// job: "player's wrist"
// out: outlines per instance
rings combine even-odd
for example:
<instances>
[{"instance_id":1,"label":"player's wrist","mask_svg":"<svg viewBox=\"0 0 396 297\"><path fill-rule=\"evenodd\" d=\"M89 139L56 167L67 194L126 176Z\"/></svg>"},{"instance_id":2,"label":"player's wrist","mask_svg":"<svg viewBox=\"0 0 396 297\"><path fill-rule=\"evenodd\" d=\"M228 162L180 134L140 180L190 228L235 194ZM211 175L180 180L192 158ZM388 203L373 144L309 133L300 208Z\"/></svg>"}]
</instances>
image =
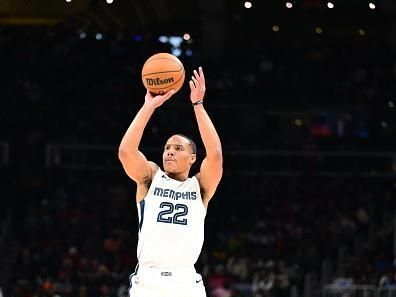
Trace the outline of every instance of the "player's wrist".
<instances>
[{"instance_id":1,"label":"player's wrist","mask_svg":"<svg viewBox=\"0 0 396 297\"><path fill-rule=\"evenodd\" d=\"M202 105L204 101L203 99L199 100L198 100L194 102L192 102L192 105L195 106Z\"/></svg>"},{"instance_id":2,"label":"player's wrist","mask_svg":"<svg viewBox=\"0 0 396 297\"><path fill-rule=\"evenodd\" d=\"M152 112L159 106L157 106L151 102L145 102L142 107L144 110Z\"/></svg>"}]
</instances>

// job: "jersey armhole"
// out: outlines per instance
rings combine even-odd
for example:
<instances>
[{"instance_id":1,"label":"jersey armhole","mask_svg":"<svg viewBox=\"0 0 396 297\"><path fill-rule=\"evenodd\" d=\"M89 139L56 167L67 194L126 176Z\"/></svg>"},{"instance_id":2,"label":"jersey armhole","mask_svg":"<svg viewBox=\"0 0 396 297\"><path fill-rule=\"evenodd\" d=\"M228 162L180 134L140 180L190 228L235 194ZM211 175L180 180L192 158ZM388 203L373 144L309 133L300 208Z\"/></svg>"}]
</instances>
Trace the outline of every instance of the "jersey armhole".
<instances>
[{"instance_id":1,"label":"jersey armhole","mask_svg":"<svg viewBox=\"0 0 396 297\"><path fill-rule=\"evenodd\" d=\"M147 192L145 196L138 202L137 203L138 207L139 205L139 203L146 200L146 199L149 194L151 187L151 186L153 183L155 179L159 173L159 172L162 173L162 171L160 167L158 165L158 167L151 180L149 181L147 181Z\"/></svg>"},{"instance_id":2,"label":"jersey armhole","mask_svg":"<svg viewBox=\"0 0 396 297\"><path fill-rule=\"evenodd\" d=\"M199 191L200 197L201 202L204 210L205 210L205 214L207 212L207 208L204 203L203 198L203 191L200 185L199 181L195 175L191 178L196 181L195 182Z\"/></svg>"}]
</instances>

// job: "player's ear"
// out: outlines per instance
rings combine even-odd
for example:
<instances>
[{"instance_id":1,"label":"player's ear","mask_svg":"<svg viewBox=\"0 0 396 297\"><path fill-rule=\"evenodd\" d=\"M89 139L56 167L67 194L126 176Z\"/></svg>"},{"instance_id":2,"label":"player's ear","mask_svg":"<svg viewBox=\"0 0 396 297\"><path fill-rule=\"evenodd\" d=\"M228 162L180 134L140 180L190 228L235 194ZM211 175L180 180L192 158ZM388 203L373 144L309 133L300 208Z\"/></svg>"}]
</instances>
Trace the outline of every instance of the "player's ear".
<instances>
[{"instance_id":1,"label":"player's ear","mask_svg":"<svg viewBox=\"0 0 396 297\"><path fill-rule=\"evenodd\" d=\"M191 154L190 166L191 165L194 163L195 163L196 159L196 154Z\"/></svg>"}]
</instances>

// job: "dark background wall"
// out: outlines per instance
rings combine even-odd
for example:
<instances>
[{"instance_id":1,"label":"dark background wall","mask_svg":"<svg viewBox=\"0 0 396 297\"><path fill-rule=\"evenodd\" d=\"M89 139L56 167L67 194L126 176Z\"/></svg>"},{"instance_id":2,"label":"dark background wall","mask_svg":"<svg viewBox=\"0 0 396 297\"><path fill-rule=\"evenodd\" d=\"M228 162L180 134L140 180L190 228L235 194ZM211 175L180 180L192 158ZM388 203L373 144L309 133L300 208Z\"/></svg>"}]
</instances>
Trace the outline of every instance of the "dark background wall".
<instances>
[{"instance_id":1,"label":"dark background wall","mask_svg":"<svg viewBox=\"0 0 396 297\"><path fill-rule=\"evenodd\" d=\"M206 107L222 139L224 154L224 176L214 200L210 203L206 223L206 240L197 268L205 278L208 296L319 296L326 283L373 285L377 288L394 283L393 248L395 185L395 92L394 9L392 1L376 2L376 10L369 10L367 1L337 1L334 9L328 9L325 2L317 0L291 1L294 7L288 10L283 1L252 2L252 8L246 9L242 1L116 1L108 5L105 1L80 1L3 1L0 5L0 145L0 200L0 285L6 296L125 296L129 277L136 265L137 215L134 199L135 185L125 175L117 158L118 145L126 129L143 102L145 91L140 79L141 66L151 54L175 50L171 44L159 42L159 37L191 35L191 40L182 40L179 50L188 77L196 67L203 66L207 79ZM201 161L204 154L185 84L179 93L155 113L145 132L141 148L150 159L160 164L162 147L168 136L176 132L191 136L197 142Z\"/></svg>"}]
</instances>

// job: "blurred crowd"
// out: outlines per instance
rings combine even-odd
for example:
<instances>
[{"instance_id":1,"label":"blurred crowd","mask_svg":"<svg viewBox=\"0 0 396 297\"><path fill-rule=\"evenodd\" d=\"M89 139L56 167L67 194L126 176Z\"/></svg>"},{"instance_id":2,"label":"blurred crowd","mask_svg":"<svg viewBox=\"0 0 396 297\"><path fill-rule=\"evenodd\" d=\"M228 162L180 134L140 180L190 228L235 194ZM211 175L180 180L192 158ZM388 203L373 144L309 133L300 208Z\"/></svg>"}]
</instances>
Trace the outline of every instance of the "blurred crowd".
<instances>
[{"instance_id":1,"label":"blurred crowd","mask_svg":"<svg viewBox=\"0 0 396 297\"><path fill-rule=\"evenodd\" d=\"M303 293L304 285L304 276L307 272L320 274L323 260L336 262L340 249L345 250L345 274L334 276L352 279L353 283L374 284L394 284L391 238L393 233L383 227L385 222L389 222L395 208L393 189L389 184L376 180L301 177L297 178L271 178L231 179L226 177L215 198L210 204L206 221L206 237L202 254L197 264L197 269L204 277L209 297L273 296L280 297ZM127 296L128 280L136 265L137 223L137 212L134 200L134 185L121 178L104 176L100 178L82 174L71 177L62 177L62 184L48 191L38 191L35 196L26 197L17 211L17 218L25 218L17 223L16 230L22 247L10 284L11 295L16 297L41 296L99 296L120 297ZM377 226L382 232L370 230L371 226Z\"/></svg>"},{"instance_id":2,"label":"blurred crowd","mask_svg":"<svg viewBox=\"0 0 396 297\"><path fill-rule=\"evenodd\" d=\"M134 199L134 186L121 170L113 173L52 171L45 167L45 146L48 142L117 145L134 115L143 102L144 89L140 79L140 69L150 55L160 51L170 52L170 46L158 42L157 37L149 34L137 38L125 36L121 40L107 35L98 41L93 34L82 35L73 27L66 24L55 28L11 29L3 28L0 32L1 89L0 112L0 140L9 141L12 147L11 163L13 177L8 192L17 202L15 209L15 235L20 243L21 250L7 289L9 296L20 297L63 296L94 297L127 297L128 278L136 266L137 215ZM225 176L207 213L205 246L196 268L204 275L208 297L285 297L303 293L305 275L310 272L320 274L324 259L336 263L342 249L345 256L341 275L333 276L351 279L353 283L395 284L395 272L392 259L392 230L388 227L395 210L394 184L388 179L356 177L319 177L314 175L295 177L271 177L237 174L227 168L246 167L245 159L235 160L231 167L225 164ZM341 43L320 37L304 40L288 40L275 35L254 39L248 45L231 41L224 56L213 61L200 56L199 48L192 48L192 56L181 54L188 78L193 68L203 65L207 79L207 106L222 139L224 150L290 149L303 150L390 150L395 147L394 97L395 61L386 40L359 37ZM184 87L172 102L157 111L147 128L142 147L160 146L175 129L198 140L199 136L189 101L188 87Z\"/></svg>"}]
</instances>

